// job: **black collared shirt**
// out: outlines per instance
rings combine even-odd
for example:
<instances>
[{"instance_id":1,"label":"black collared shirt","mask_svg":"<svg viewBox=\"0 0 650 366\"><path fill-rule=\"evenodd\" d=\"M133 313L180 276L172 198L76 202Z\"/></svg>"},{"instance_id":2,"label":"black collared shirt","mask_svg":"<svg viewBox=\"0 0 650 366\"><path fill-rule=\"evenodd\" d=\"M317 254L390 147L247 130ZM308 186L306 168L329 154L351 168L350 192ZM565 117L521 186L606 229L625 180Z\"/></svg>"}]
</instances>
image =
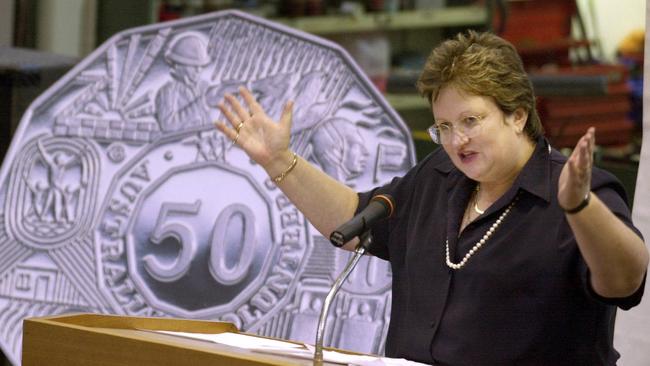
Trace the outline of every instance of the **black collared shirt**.
<instances>
[{"instance_id":1,"label":"black collared shirt","mask_svg":"<svg viewBox=\"0 0 650 366\"><path fill-rule=\"evenodd\" d=\"M404 176L372 191L360 194L359 211L366 206L371 197L379 193L390 193L396 200L396 215L373 227L374 243L370 253L390 261L393 275L391 320L386 345L386 355L442 365L614 365L619 356L613 347L613 331L616 306L627 309L640 303L644 285L632 296L620 299L605 299L594 293L589 284L589 273L564 214L557 202L558 179L566 157L549 148L545 139L539 138L535 151L509 190L459 235L460 221L476 183L455 168L443 149L435 150ZM623 187L614 176L604 170L593 168L592 190L620 219L640 236L640 232L633 226ZM449 241L451 261L457 263L474 246L515 198L516 202L511 211L487 242L472 256L463 268L452 271L445 263L445 240Z\"/></svg>"}]
</instances>

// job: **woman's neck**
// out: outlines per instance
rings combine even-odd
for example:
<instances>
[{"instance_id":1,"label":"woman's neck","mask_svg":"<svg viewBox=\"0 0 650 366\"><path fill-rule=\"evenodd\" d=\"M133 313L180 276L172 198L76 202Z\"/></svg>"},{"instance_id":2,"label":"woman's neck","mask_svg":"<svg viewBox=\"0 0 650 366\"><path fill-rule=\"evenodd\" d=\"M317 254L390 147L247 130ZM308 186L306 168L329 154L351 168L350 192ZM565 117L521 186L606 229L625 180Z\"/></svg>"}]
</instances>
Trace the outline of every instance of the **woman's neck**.
<instances>
[{"instance_id":1,"label":"woman's neck","mask_svg":"<svg viewBox=\"0 0 650 366\"><path fill-rule=\"evenodd\" d=\"M520 147L518 157L515 163L509 171L509 173L498 180L494 181L479 182L480 191L478 197L480 201L478 202L490 205L501 197L506 192L510 189L515 180L534 152L536 144L531 141L527 138L525 138Z\"/></svg>"}]
</instances>

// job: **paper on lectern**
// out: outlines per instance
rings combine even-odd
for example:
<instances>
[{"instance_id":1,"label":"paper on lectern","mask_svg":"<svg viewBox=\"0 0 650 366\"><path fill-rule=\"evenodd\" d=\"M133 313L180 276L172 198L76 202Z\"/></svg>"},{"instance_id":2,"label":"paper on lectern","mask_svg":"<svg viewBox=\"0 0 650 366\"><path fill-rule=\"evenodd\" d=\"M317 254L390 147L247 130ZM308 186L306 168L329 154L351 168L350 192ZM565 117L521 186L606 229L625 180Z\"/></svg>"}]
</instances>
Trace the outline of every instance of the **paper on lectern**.
<instances>
[{"instance_id":1,"label":"paper on lectern","mask_svg":"<svg viewBox=\"0 0 650 366\"><path fill-rule=\"evenodd\" d=\"M226 332L217 334L191 333L184 332L164 331L161 330L153 332L207 341L225 345L247 349L256 352L288 356L305 359L313 359L314 351L314 346L308 344L304 344L266 338L239 333ZM327 362L355 366L417 366L425 364L407 360L363 355L353 355L335 351L323 350L323 359Z\"/></svg>"}]
</instances>

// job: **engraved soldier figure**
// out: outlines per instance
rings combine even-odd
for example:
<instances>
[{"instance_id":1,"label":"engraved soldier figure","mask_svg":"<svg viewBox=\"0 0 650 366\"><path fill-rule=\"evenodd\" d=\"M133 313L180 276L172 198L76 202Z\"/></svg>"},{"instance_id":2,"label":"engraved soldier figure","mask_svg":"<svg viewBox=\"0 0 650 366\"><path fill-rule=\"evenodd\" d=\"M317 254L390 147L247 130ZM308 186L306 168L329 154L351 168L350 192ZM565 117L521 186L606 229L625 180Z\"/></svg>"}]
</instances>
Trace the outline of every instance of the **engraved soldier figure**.
<instances>
[{"instance_id":1,"label":"engraved soldier figure","mask_svg":"<svg viewBox=\"0 0 650 366\"><path fill-rule=\"evenodd\" d=\"M189 127L194 127L209 123L208 108L205 99L205 95L207 88L207 83L201 79L200 75L203 67L211 61L207 51L207 40L200 32L189 31L177 35L171 41L165 53L165 60L170 65L172 80L163 85L158 92L156 98L156 105L157 109L156 116L163 131L177 131Z\"/></svg>"}]
</instances>

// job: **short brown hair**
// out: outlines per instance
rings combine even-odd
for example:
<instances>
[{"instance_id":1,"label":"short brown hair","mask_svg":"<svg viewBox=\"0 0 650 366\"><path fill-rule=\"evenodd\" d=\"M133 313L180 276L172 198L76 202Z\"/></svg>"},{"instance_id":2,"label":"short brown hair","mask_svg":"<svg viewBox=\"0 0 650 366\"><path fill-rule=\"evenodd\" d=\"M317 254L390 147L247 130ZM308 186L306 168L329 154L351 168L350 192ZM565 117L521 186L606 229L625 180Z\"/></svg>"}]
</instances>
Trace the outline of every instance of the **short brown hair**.
<instances>
[{"instance_id":1,"label":"short brown hair","mask_svg":"<svg viewBox=\"0 0 650 366\"><path fill-rule=\"evenodd\" d=\"M442 87L451 85L467 93L482 96L492 97L500 109L507 114L513 113L516 109L522 108L529 113L524 130L531 140L536 141L544 132L535 104L535 98L532 85L524 69L523 64L514 46L506 40L488 32L480 33L470 31L465 34L460 32L455 38L443 42L432 51L416 84L418 91L431 103L436 100Z\"/></svg>"}]
</instances>

